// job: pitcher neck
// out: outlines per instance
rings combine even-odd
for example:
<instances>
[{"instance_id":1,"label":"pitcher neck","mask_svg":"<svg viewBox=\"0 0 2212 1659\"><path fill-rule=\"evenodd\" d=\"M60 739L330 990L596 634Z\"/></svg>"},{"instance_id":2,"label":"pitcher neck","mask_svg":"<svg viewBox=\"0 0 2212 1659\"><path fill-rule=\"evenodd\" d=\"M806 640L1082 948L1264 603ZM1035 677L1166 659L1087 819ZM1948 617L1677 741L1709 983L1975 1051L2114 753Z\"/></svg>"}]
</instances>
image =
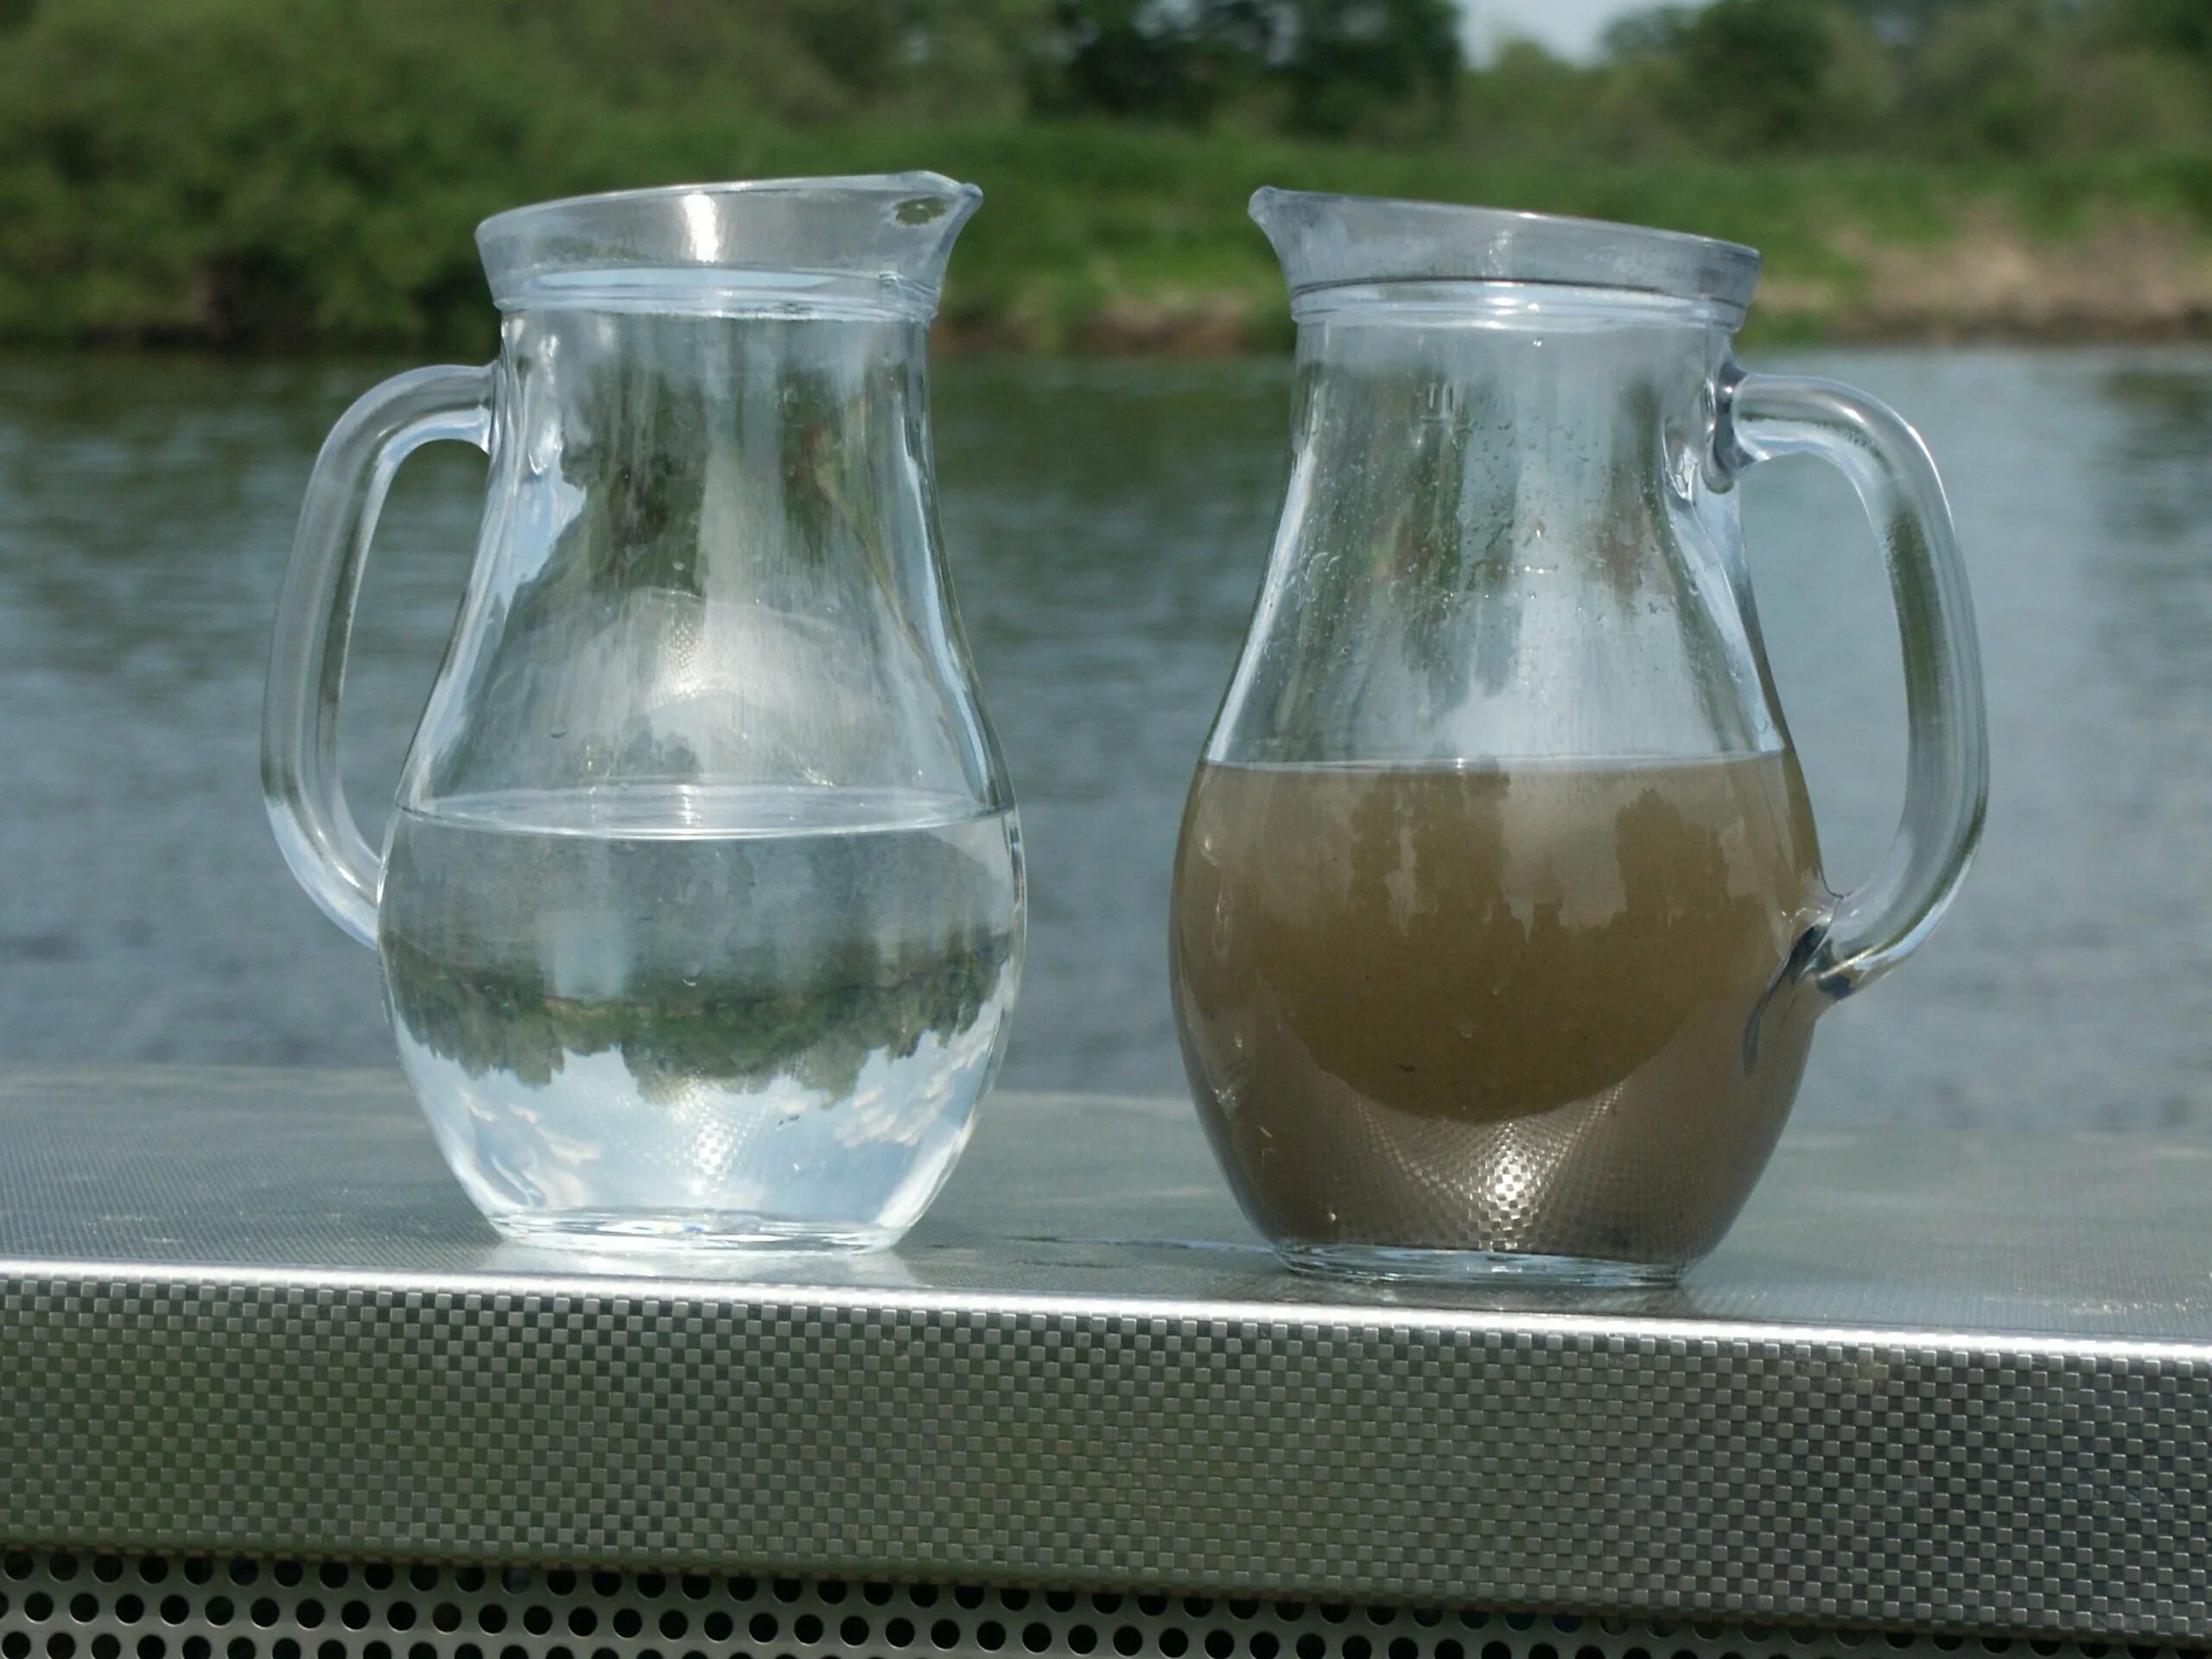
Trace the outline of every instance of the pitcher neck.
<instances>
[{"instance_id":1,"label":"pitcher neck","mask_svg":"<svg viewBox=\"0 0 2212 1659\"><path fill-rule=\"evenodd\" d=\"M572 394L602 395L618 383L658 387L658 396L696 396L713 403L749 381L773 382L791 396L801 387L837 388L840 397L926 377L928 321L908 311L817 293L803 306L760 294L743 298L697 296L696 303L677 305L603 290L568 295L565 302L512 308L502 323L502 359L511 372L556 378Z\"/></svg>"},{"instance_id":2,"label":"pitcher neck","mask_svg":"<svg viewBox=\"0 0 2212 1659\"><path fill-rule=\"evenodd\" d=\"M761 267L594 270L542 275L518 287L500 307L508 316L588 314L607 317L652 317L718 320L731 322L836 322L925 327L936 311L937 292L887 274L866 276L799 269Z\"/></svg>"},{"instance_id":3,"label":"pitcher neck","mask_svg":"<svg viewBox=\"0 0 2212 1659\"><path fill-rule=\"evenodd\" d=\"M1310 287L1293 295L1293 317L1298 324L1372 328L1465 329L1553 336L1599 333L1681 333L1697 336L1731 335L1741 321L1741 308L1709 296L1670 295L1584 284L1484 279L1421 279L1351 283Z\"/></svg>"},{"instance_id":4,"label":"pitcher neck","mask_svg":"<svg viewBox=\"0 0 2212 1659\"><path fill-rule=\"evenodd\" d=\"M1358 445L1381 439L1471 446L1470 455L1503 457L1554 448L1562 467L1593 443L1624 454L1641 448L1651 434L1710 433L1720 385L1733 362L1730 318L1698 301L1558 287L1529 292L1512 283L1451 283L1333 289L1309 296L1299 318L1296 410L1300 441Z\"/></svg>"}]
</instances>

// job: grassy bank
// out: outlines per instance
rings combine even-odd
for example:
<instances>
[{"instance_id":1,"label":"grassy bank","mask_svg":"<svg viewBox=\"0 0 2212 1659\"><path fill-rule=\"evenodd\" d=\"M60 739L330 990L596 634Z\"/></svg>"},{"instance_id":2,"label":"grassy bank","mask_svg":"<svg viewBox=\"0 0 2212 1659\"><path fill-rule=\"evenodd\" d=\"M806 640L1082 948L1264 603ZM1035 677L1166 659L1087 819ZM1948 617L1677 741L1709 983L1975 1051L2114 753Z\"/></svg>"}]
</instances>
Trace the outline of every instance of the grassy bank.
<instances>
[{"instance_id":1,"label":"grassy bank","mask_svg":"<svg viewBox=\"0 0 2212 1659\"><path fill-rule=\"evenodd\" d=\"M1278 274L1243 204L1259 184L1463 200L1659 224L1754 243L1770 259L1753 329L1769 338L2170 335L2212 329L2212 116L2152 123L2150 95L2184 59L2154 60L2099 104L2047 100L2054 124L2122 106L2136 112L2123 135L1993 156L1918 118L1916 156L1884 152L1871 136L1838 154L1721 140L1689 57L1581 70L1528 55L1465 79L1456 115L1325 142L1280 136L1251 111L1210 127L1052 116L1021 66L1046 10L1035 0L753 0L740 7L690 0L533 0L529 6L353 0L286 9L259 0L0 0L0 343L176 345L258 350L358 348L482 354L493 330L469 234L478 218L516 203L599 189L703 179L927 167L978 181L988 200L956 256L944 317L946 344L1057 350L1211 352L1281 344L1289 331ZM890 17L935 18L927 59L901 57ZM1844 77L1818 106L1834 122L1859 83ZM1893 73L1948 60L1939 40Z\"/></svg>"},{"instance_id":2,"label":"grassy bank","mask_svg":"<svg viewBox=\"0 0 2212 1659\"><path fill-rule=\"evenodd\" d=\"M608 137L547 167L493 156L418 158L418 167L330 166L311 151L208 157L209 178L164 194L126 173L0 200L0 341L204 344L251 349L371 347L483 353L493 335L469 234L478 217L517 201L622 184L927 166L982 183L986 205L957 252L942 321L948 346L1197 353L1274 346L1288 338L1286 309L1273 257L1243 210L1258 184L1454 200L1650 223L1753 243L1769 261L1752 329L1764 339L2170 336L2212 330L2212 155L2186 154L2005 164L1837 159L1549 163L1122 126L1005 122L923 128L703 130Z\"/></svg>"},{"instance_id":3,"label":"grassy bank","mask_svg":"<svg viewBox=\"0 0 2212 1659\"><path fill-rule=\"evenodd\" d=\"M1273 257L1243 211L1258 184L1446 200L1645 223L1750 242L1767 256L1751 333L1766 339L2171 337L2212 331L2212 154L1946 165L1875 159L1801 159L1763 163L1681 160L1662 163L1492 162L1461 156L1077 127L993 133L953 130L877 143L858 135L831 147L841 167L924 160L982 183L988 201L957 258L945 312L950 334L1055 348L1204 350L1287 340L1287 310ZM787 150L765 146L764 168L800 168L821 151L813 139Z\"/></svg>"}]
</instances>

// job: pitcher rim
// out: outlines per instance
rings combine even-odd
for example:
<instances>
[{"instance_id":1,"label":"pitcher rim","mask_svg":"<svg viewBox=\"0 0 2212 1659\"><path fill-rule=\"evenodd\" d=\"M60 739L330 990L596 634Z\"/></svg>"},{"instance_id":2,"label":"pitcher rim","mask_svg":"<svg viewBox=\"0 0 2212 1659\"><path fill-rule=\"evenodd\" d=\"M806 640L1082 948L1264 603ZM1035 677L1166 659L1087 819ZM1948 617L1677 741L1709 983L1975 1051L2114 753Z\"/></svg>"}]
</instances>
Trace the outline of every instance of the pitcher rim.
<instances>
[{"instance_id":1,"label":"pitcher rim","mask_svg":"<svg viewBox=\"0 0 2212 1659\"><path fill-rule=\"evenodd\" d=\"M675 199L695 195L771 194L804 190L822 194L940 194L952 199L981 201L981 188L925 168L893 173L824 175L788 175L760 179L712 181L587 192L518 205L486 216L474 228L480 240L490 232L510 229L536 215L586 207Z\"/></svg>"},{"instance_id":2,"label":"pitcher rim","mask_svg":"<svg viewBox=\"0 0 2212 1659\"><path fill-rule=\"evenodd\" d=\"M1612 220L1422 199L1293 190L1264 185L1251 196L1248 211L1276 249L1293 301L1321 290L1406 282L1510 283L1608 289L1713 302L1740 317L1756 287L1763 256L1746 245L1690 232ZM1354 233L1316 236L1317 225L1285 226L1281 210L1306 207L1339 221L1355 216L1376 221Z\"/></svg>"},{"instance_id":3,"label":"pitcher rim","mask_svg":"<svg viewBox=\"0 0 2212 1659\"><path fill-rule=\"evenodd\" d=\"M549 284L640 270L788 272L855 286L893 309L925 315L933 309L953 238L982 200L981 188L931 170L893 173L791 176L644 187L561 197L505 209L480 221L474 237L495 302L504 309L528 308ZM866 293L855 290L850 303L867 309Z\"/></svg>"}]
</instances>

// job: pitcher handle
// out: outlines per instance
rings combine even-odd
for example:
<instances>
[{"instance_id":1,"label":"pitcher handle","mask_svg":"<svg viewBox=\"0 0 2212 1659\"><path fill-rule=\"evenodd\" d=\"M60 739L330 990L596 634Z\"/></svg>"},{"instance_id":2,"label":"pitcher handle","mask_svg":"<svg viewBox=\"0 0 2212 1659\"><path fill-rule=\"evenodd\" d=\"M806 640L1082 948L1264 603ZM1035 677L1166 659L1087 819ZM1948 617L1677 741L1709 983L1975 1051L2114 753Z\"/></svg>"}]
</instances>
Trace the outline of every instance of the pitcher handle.
<instances>
[{"instance_id":1,"label":"pitcher handle","mask_svg":"<svg viewBox=\"0 0 2212 1659\"><path fill-rule=\"evenodd\" d=\"M372 945L383 874L381 856L362 836L344 794L338 759L339 709L352 620L368 547L392 477L405 458L425 442L462 440L490 451L493 367L447 365L417 369L391 378L361 396L336 423L321 448L307 489L290 563L280 596L264 702L262 754L263 793L276 838L291 872L322 910L356 939Z\"/></svg>"},{"instance_id":2,"label":"pitcher handle","mask_svg":"<svg viewBox=\"0 0 2212 1659\"><path fill-rule=\"evenodd\" d=\"M1955 895L1980 838L1986 808L1988 763L1983 688L1970 595L1951 514L1934 463L1918 434L1887 405L1849 386L1818 378L1741 373L1721 385L1719 453L1729 472L1777 455L1808 453L1825 460L1849 478L1881 541L1902 638L1910 745L1905 798L1900 827L1878 867L1863 884L1840 900L1806 969L1815 984L1838 999L1853 993L1904 960L1928 938Z\"/></svg>"}]
</instances>

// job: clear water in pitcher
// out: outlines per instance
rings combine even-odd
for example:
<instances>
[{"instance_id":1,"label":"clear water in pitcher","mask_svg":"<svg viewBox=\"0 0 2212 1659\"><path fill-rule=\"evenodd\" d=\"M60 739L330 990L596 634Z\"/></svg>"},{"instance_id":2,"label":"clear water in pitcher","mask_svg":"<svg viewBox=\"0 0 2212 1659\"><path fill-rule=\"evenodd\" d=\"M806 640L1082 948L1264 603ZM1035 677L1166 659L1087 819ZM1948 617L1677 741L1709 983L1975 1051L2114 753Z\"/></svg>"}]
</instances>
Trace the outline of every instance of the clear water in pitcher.
<instances>
[{"instance_id":1,"label":"clear water in pitcher","mask_svg":"<svg viewBox=\"0 0 2212 1659\"><path fill-rule=\"evenodd\" d=\"M446 800L399 815L391 847L379 944L403 1064L472 1194L504 1230L759 1244L871 1243L894 1236L920 1214L957 1156L1001 1053L1019 970L1022 877L1015 814L944 796L887 789L631 787L505 793Z\"/></svg>"}]
</instances>

